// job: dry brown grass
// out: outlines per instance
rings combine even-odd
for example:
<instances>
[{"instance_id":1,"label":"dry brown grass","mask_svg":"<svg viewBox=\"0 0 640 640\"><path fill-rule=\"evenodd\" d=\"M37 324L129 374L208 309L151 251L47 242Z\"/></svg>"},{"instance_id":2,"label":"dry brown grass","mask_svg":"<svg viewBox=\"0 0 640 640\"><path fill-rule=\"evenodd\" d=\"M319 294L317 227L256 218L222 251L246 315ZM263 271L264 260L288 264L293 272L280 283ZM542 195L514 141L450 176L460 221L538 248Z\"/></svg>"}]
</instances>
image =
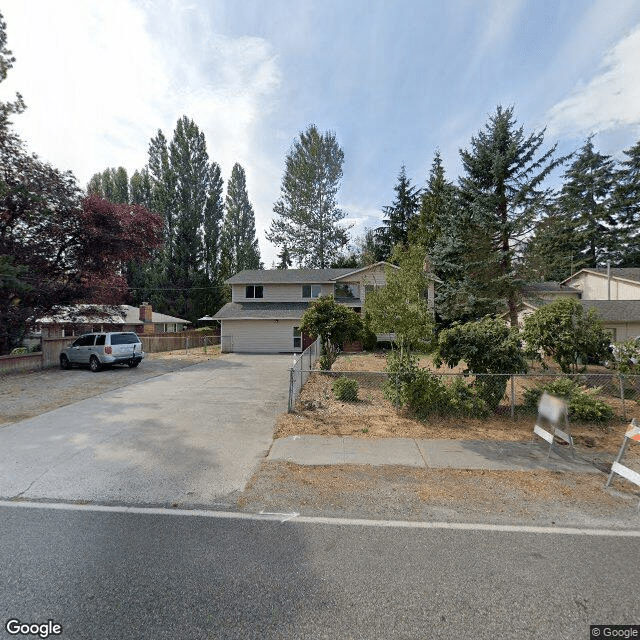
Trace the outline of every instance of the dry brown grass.
<instances>
[{"instance_id":1,"label":"dry brown grass","mask_svg":"<svg viewBox=\"0 0 640 640\"><path fill-rule=\"evenodd\" d=\"M496 413L485 419L477 419L451 416L433 417L427 422L418 421L407 408L398 410L385 398L381 387L385 379L383 372L387 358L377 354L357 354L339 357L333 368L333 372L381 372L377 374L357 376L359 387L357 402L336 401L331 386L335 377L321 374L312 374L303 389L298 400L295 413L280 415L277 420L275 438L301 434L366 438L418 438L433 439L526 441L531 438L535 416L519 414L511 420L509 403L501 405ZM576 444L615 454L620 446L628 423L617 421L608 425L572 424L571 431ZM516 378L515 385L516 404L521 404L525 389L537 383L535 379ZM617 415L622 415L622 404L619 398L606 395L605 400L612 406ZM430 356L422 356L420 365L437 372ZM636 401L626 401L628 420L638 408Z\"/></svg>"},{"instance_id":2,"label":"dry brown grass","mask_svg":"<svg viewBox=\"0 0 640 640\"><path fill-rule=\"evenodd\" d=\"M541 470L521 472L450 469L421 469L399 466L376 467L364 465L305 466L287 462L264 463L260 471L252 478L238 504L242 508L252 505L267 505L271 508L293 509L302 511L345 510L351 515L378 516L387 509L396 517L423 519L431 514L423 509L439 508L454 509L465 517L472 515L484 518L488 514L531 519L567 519L576 515L608 517L629 509L635 520L638 489L630 483L616 479L613 490L604 490L604 476L600 474L587 474Z\"/></svg>"}]
</instances>

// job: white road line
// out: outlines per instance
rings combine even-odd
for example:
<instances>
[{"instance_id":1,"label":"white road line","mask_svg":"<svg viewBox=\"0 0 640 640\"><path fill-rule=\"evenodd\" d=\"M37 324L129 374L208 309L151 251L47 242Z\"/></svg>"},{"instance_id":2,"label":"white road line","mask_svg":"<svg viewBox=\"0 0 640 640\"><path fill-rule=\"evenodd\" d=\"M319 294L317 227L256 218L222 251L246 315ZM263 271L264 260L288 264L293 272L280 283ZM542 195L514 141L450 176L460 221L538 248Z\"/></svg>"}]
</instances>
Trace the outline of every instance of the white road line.
<instances>
[{"instance_id":1,"label":"white road line","mask_svg":"<svg viewBox=\"0 0 640 640\"><path fill-rule=\"evenodd\" d=\"M380 520L307 516L300 515L285 519L288 523L319 524L338 526L349 526L435 530L443 529L449 530L525 533L640 538L640 530L592 529L588 528L532 526L526 525L505 525L474 523L430 522L393 520ZM70 511L78 511L190 517L200 517L216 519L263 521L282 521L283 516L291 516L291 514L277 513L251 513L145 507L137 507L20 501L0 501L0 507L23 509L36 509Z\"/></svg>"}]
</instances>

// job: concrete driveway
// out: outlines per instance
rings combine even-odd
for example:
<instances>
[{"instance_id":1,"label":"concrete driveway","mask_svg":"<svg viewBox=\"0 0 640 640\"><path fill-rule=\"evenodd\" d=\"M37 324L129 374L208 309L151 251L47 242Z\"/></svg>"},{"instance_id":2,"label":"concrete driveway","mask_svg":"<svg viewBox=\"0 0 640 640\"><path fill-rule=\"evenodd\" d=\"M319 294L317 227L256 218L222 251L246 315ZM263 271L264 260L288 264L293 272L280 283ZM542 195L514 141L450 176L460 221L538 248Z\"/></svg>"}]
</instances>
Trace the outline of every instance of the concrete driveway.
<instances>
[{"instance_id":1,"label":"concrete driveway","mask_svg":"<svg viewBox=\"0 0 640 640\"><path fill-rule=\"evenodd\" d=\"M236 492L242 491L256 467L271 445L275 416L286 409L291 356L231 354L57 409L33 418L0 428L0 497L110 503L197 506L232 503Z\"/></svg>"}]
</instances>

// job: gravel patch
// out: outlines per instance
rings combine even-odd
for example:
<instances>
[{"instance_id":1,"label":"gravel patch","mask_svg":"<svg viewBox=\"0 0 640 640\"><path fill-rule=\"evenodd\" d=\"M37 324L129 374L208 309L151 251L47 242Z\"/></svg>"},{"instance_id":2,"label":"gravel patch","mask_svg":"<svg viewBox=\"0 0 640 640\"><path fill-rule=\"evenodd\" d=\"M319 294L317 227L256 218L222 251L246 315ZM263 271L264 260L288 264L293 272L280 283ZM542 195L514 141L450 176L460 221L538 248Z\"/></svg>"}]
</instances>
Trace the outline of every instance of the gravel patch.
<instances>
[{"instance_id":1,"label":"gravel patch","mask_svg":"<svg viewBox=\"0 0 640 640\"><path fill-rule=\"evenodd\" d=\"M75 368L65 371L58 369L51 369L0 375L0 427L36 416L59 407L63 406L113 390L181 369L218 356L219 349L209 347L205 355L202 349L190 349L188 354L183 351L147 354L140 366L132 369L125 366L117 366L93 373L87 369Z\"/></svg>"}]
</instances>

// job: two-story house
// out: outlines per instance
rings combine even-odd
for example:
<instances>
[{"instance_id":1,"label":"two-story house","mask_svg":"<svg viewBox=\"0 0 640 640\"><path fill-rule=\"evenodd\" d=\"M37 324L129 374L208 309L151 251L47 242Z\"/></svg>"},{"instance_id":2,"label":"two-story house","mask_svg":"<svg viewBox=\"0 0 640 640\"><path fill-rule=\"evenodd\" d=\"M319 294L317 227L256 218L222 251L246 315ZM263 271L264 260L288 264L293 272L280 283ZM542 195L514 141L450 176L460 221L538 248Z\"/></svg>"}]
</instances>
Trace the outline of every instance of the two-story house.
<instances>
[{"instance_id":1,"label":"two-story house","mask_svg":"<svg viewBox=\"0 0 640 640\"><path fill-rule=\"evenodd\" d=\"M382 262L364 268L260 270L245 270L235 275L225 282L231 286L232 300L216 313L214 318L221 322L221 343L223 352L254 352L258 353L299 352L308 346L310 339L302 335L299 329L300 319L310 303L320 296L333 295L336 301L353 308L356 313L362 313L367 292L374 288L386 286L385 267L392 266ZM433 301L433 285L429 295Z\"/></svg>"},{"instance_id":2,"label":"two-story house","mask_svg":"<svg viewBox=\"0 0 640 640\"><path fill-rule=\"evenodd\" d=\"M595 309L602 320L604 326L610 333L613 341L621 341L640 336L640 268L589 268L580 270L561 283L551 282L529 283L524 286L522 291L523 299L518 313L519 327L523 324L525 318L539 308L561 297L573 297L578 299L585 310ZM502 316L508 321L508 313Z\"/></svg>"},{"instance_id":3,"label":"two-story house","mask_svg":"<svg viewBox=\"0 0 640 640\"><path fill-rule=\"evenodd\" d=\"M586 309L595 308L603 322L604 327L610 332L613 341L622 341L640 336L640 268L584 268L562 282L580 292L582 306Z\"/></svg>"}]
</instances>

